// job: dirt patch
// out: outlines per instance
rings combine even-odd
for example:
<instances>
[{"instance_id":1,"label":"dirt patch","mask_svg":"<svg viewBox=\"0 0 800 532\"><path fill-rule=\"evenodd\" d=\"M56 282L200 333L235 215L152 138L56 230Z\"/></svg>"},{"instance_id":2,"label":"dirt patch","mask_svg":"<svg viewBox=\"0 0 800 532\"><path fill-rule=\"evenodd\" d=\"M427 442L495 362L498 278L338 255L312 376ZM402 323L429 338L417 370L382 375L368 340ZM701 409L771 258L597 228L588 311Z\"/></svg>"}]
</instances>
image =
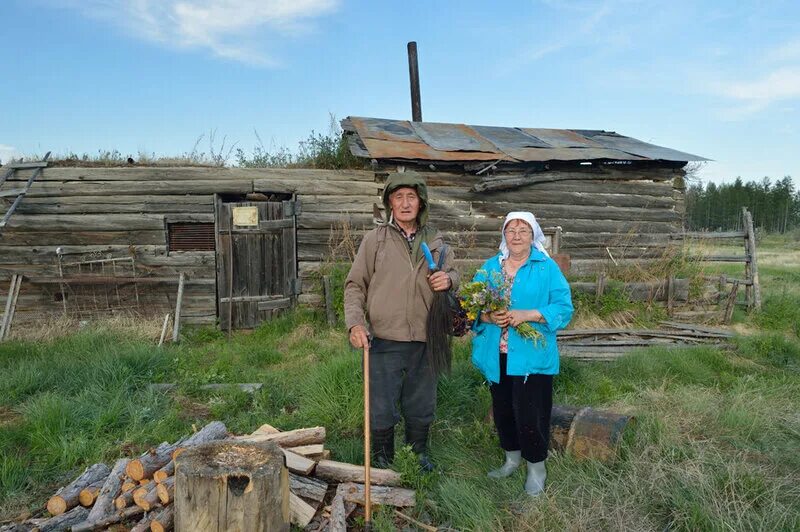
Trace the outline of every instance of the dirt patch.
<instances>
[{"instance_id":1,"label":"dirt patch","mask_svg":"<svg viewBox=\"0 0 800 532\"><path fill-rule=\"evenodd\" d=\"M17 423L21 421L22 419L21 415L9 408L4 406L0 406L0 426L9 425Z\"/></svg>"},{"instance_id":2,"label":"dirt patch","mask_svg":"<svg viewBox=\"0 0 800 532\"><path fill-rule=\"evenodd\" d=\"M208 419L211 415L211 411L208 405L204 403L193 402L189 397L183 396L176 396L175 401L180 408L180 418L189 420L200 419Z\"/></svg>"}]
</instances>

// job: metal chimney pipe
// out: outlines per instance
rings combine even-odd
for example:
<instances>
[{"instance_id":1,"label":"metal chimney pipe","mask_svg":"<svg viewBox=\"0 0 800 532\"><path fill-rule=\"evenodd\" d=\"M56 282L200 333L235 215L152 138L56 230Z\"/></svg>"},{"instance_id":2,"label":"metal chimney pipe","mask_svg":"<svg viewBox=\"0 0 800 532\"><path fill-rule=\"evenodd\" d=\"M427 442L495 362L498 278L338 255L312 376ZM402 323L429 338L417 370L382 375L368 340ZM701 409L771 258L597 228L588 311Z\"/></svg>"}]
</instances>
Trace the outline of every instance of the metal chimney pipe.
<instances>
[{"instance_id":1,"label":"metal chimney pipe","mask_svg":"<svg viewBox=\"0 0 800 532\"><path fill-rule=\"evenodd\" d=\"M419 74L417 52L417 43L413 41L407 44L409 68L410 88L411 94L412 116L412 120L416 122L422 122L421 97L420 92Z\"/></svg>"}]
</instances>

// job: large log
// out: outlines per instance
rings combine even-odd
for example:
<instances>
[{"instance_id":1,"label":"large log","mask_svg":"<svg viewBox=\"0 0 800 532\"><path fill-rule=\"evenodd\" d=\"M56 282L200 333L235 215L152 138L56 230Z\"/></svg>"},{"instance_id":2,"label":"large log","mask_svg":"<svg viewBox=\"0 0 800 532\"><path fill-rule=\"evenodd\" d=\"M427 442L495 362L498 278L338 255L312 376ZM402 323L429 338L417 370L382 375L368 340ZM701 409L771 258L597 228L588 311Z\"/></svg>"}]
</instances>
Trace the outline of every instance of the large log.
<instances>
[{"instance_id":1,"label":"large log","mask_svg":"<svg viewBox=\"0 0 800 532\"><path fill-rule=\"evenodd\" d=\"M284 448L288 448L306 445L324 443L326 435L325 427L313 427L275 433L264 433L240 436L235 439L254 443L271 441Z\"/></svg>"},{"instance_id":2,"label":"large log","mask_svg":"<svg viewBox=\"0 0 800 532\"><path fill-rule=\"evenodd\" d=\"M107 478L111 471L106 464L99 463L93 465L88 468L76 479L66 486L58 490L56 494L49 499L47 503L47 509L52 515L56 516L64 513L73 508L79 504L79 499L80 491L92 484L99 481L103 481Z\"/></svg>"},{"instance_id":3,"label":"large log","mask_svg":"<svg viewBox=\"0 0 800 532\"><path fill-rule=\"evenodd\" d=\"M196 195L229 194L245 194L253 191L253 182L249 180L232 180L228 181L208 180L196 180L194 181L152 181L145 184L135 181L124 181L110 182L96 181L74 182L35 182L26 197L36 197L87 196L101 196L134 195L145 191L149 195L177 195L182 193Z\"/></svg>"},{"instance_id":4,"label":"large log","mask_svg":"<svg viewBox=\"0 0 800 532\"><path fill-rule=\"evenodd\" d=\"M332 170L303 168L293 169L271 168L232 168L200 166L105 166L101 167L83 166L55 166L51 165L44 169L37 181L124 181L139 182L145 192L151 181L195 181L212 180L224 184L233 180L276 179L310 181L353 181L374 182L375 176L373 171L352 169ZM32 170L18 170L14 180L23 181Z\"/></svg>"},{"instance_id":5,"label":"large log","mask_svg":"<svg viewBox=\"0 0 800 532\"><path fill-rule=\"evenodd\" d=\"M134 491L139 488L135 486L127 490L121 492L119 496L115 498L114 502L114 506L116 510L120 511L132 505L133 501Z\"/></svg>"},{"instance_id":6,"label":"large log","mask_svg":"<svg viewBox=\"0 0 800 532\"><path fill-rule=\"evenodd\" d=\"M129 532L145 532L150 530L151 520L150 516L144 515L138 523L131 528Z\"/></svg>"},{"instance_id":7,"label":"large log","mask_svg":"<svg viewBox=\"0 0 800 532\"><path fill-rule=\"evenodd\" d=\"M288 471L285 467L283 453L277 445L269 443L256 444L233 441L215 442L190 447L176 458L175 503L175 528L177 532L200 530L238 530L269 531L286 530L290 521Z\"/></svg>"},{"instance_id":8,"label":"large log","mask_svg":"<svg viewBox=\"0 0 800 532\"><path fill-rule=\"evenodd\" d=\"M87 520L91 521L95 521L114 512L114 501L122 489L125 468L129 460L124 458L116 461L110 473L103 484L91 510L88 515Z\"/></svg>"},{"instance_id":9,"label":"large log","mask_svg":"<svg viewBox=\"0 0 800 532\"><path fill-rule=\"evenodd\" d=\"M338 482L364 482L364 468L363 466L329 460L320 460L317 465L315 472L316 477ZM371 468L371 483L375 485L394 486L399 486L401 482L400 474L389 469Z\"/></svg>"}]
</instances>

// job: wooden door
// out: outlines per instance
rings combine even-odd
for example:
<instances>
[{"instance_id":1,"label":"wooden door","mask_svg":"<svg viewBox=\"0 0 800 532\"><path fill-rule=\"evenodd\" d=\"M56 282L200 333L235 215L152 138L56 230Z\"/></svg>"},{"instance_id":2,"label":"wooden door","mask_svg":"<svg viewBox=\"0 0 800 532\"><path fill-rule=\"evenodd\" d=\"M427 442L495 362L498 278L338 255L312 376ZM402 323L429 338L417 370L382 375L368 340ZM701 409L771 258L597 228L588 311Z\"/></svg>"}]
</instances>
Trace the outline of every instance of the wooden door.
<instances>
[{"instance_id":1,"label":"wooden door","mask_svg":"<svg viewBox=\"0 0 800 532\"><path fill-rule=\"evenodd\" d=\"M299 289L297 281L295 215L296 201L225 202L218 198L215 204L217 233L216 246L218 315L221 328L226 331L229 327L234 329L253 328L279 311L294 305Z\"/></svg>"}]
</instances>

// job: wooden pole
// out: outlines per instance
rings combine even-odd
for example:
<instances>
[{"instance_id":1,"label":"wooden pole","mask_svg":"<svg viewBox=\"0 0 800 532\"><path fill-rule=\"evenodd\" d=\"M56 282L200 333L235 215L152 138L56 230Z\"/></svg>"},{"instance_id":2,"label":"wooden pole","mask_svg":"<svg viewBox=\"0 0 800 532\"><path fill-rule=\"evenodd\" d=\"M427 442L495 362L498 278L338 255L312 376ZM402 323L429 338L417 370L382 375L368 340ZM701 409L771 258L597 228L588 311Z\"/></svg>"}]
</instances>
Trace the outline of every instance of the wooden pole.
<instances>
[{"instance_id":1,"label":"wooden pole","mask_svg":"<svg viewBox=\"0 0 800 532\"><path fill-rule=\"evenodd\" d=\"M756 310L760 310L762 305L761 293L757 263L756 242L752 214L745 210L745 220L747 224L746 233L747 232L749 261L751 277L749 279L752 283L753 305Z\"/></svg>"},{"instance_id":2,"label":"wooden pole","mask_svg":"<svg viewBox=\"0 0 800 532\"><path fill-rule=\"evenodd\" d=\"M228 286L228 295L229 299L228 306L228 338L230 339L232 335L232 317L233 295L233 269L234 267L232 227L233 223L232 213L229 217L228 226L228 234L229 240L228 245L229 257ZM232 211L228 208L226 214Z\"/></svg>"},{"instance_id":3,"label":"wooden pole","mask_svg":"<svg viewBox=\"0 0 800 532\"><path fill-rule=\"evenodd\" d=\"M0 326L0 341L5 340L11 327L16 306L22 278L18 273L11 276L5 310L3 316L2 324Z\"/></svg>"},{"instance_id":4,"label":"wooden pole","mask_svg":"<svg viewBox=\"0 0 800 532\"><path fill-rule=\"evenodd\" d=\"M173 322L173 343L177 343L179 340L180 329L181 313L182 301L184 289L185 273L181 271L179 278L179 282L174 319Z\"/></svg>"},{"instance_id":5,"label":"wooden pole","mask_svg":"<svg viewBox=\"0 0 800 532\"><path fill-rule=\"evenodd\" d=\"M407 44L409 68L410 88L411 93L412 115L412 121L417 122L422 122L421 98L417 51L417 43L413 41Z\"/></svg>"},{"instance_id":6,"label":"wooden pole","mask_svg":"<svg viewBox=\"0 0 800 532\"><path fill-rule=\"evenodd\" d=\"M363 354L364 360L364 461L365 493L365 530L371 530L371 484L370 471L371 461L370 406L370 391L369 368L369 344L364 346L364 352Z\"/></svg>"},{"instance_id":7,"label":"wooden pole","mask_svg":"<svg viewBox=\"0 0 800 532\"><path fill-rule=\"evenodd\" d=\"M170 315L169 313L165 315L159 342L158 345L160 347L162 346L166 337L168 324Z\"/></svg>"}]
</instances>

